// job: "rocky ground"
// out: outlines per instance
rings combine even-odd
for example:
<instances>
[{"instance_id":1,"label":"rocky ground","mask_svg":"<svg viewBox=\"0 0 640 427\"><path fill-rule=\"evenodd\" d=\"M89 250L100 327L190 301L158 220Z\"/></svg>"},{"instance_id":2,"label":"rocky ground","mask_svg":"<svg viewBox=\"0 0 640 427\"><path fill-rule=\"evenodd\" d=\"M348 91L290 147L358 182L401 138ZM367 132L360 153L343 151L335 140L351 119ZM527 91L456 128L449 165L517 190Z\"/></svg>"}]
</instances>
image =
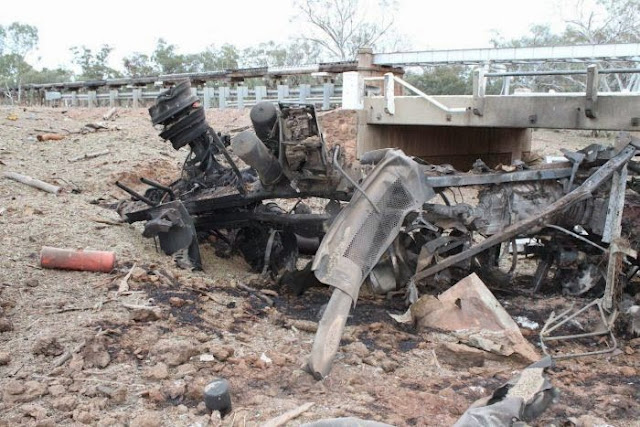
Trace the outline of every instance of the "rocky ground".
<instances>
[{"instance_id":1,"label":"rocky ground","mask_svg":"<svg viewBox=\"0 0 640 427\"><path fill-rule=\"evenodd\" d=\"M106 109L0 108L0 170L22 173L64 187L58 197L4 178L0 182L0 425L47 425L70 424L152 426L159 425L256 425L310 401L314 405L290 425L328 417L353 416L400 425L451 425L474 400L487 395L525 366L522 362L506 359L469 360L446 352L446 337L433 331L420 331L396 323L387 315L405 310L401 299L390 300L363 294L349 320L342 346L330 377L318 382L301 369L309 353L319 312L330 296L327 289L314 288L301 297L295 297L282 288L267 283L259 293L246 292L241 285L259 283L240 257L218 258L209 245L202 245L204 272L190 272L176 268L171 259L157 252L153 242L140 236L141 226L121 224L113 208L125 195L112 184L118 179L136 186L140 175L166 183L177 177L185 152L176 152L158 137L145 110L122 110L106 131L74 133L88 123L100 121ZM569 418L586 426L605 422L616 426L635 425L640 417L640 340L619 339L620 350L611 355L563 361L549 374L552 382L561 392L557 402L536 422L542 425L569 425ZM119 267L111 273L98 273L45 270L38 265L42 246L116 251ZM541 325L553 310L565 308L569 301L554 290L531 298L518 288L495 293L512 316L524 316ZM234 411L222 420L212 421L201 398L204 386L217 376L229 380ZM608 138L573 132L535 131L533 147L550 154L560 147L577 148ZM249 126L248 111L209 111L208 121L218 131L235 133ZM50 131L67 135L62 141L37 141L36 135ZM332 118L330 135L338 125L349 131L352 118ZM73 162L68 159L107 149L109 155ZM537 345L537 330L523 329L524 336Z\"/></svg>"}]
</instances>

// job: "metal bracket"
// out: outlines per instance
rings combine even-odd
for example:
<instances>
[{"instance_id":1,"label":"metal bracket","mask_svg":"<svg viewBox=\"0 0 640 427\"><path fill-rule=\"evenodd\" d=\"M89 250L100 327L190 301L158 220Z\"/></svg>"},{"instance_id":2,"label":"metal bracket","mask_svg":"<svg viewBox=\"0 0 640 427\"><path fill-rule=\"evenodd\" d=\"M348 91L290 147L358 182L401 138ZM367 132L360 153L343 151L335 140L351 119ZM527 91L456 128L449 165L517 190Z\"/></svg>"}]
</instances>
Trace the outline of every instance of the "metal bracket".
<instances>
[{"instance_id":1,"label":"metal bracket","mask_svg":"<svg viewBox=\"0 0 640 427\"><path fill-rule=\"evenodd\" d=\"M483 116L484 112L485 101L486 83L486 77L484 76L485 70L481 67L473 70L473 105L472 110L474 115Z\"/></svg>"},{"instance_id":2,"label":"metal bracket","mask_svg":"<svg viewBox=\"0 0 640 427\"><path fill-rule=\"evenodd\" d=\"M577 311L573 312L574 304L568 309L556 316L553 311L539 334L541 348L546 355L550 356L554 359L564 359L588 356L611 353L617 349L617 342L612 330L612 326L618 314L615 310L608 320L602 306L603 299L596 299ZM600 336L607 335L611 338L612 346L607 349L581 353L553 355L549 354L548 349L545 343L552 341L569 340ZM583 313L594 305L598 308L605 330L603 331L596 331L578 334L555 336L550 336L551 333Z\"/></svg>"}]
</instances>

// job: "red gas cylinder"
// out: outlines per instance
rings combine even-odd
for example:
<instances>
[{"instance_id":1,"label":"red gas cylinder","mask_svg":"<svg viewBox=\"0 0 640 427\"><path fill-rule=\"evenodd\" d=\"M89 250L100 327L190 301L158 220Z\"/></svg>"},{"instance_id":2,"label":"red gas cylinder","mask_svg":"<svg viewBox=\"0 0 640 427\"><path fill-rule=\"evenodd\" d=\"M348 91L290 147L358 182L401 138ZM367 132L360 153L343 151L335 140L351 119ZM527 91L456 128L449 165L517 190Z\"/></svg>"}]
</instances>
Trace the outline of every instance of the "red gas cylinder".
<instances>
[{"instance_id":1,"label":"red gas cylinder","mask_svg":"<svg viewBox=\"0 0 640 427\"><path fill-rule=\"evenodd\" d=\"M69 249L64 249L44 246L40 254L40 265L45 268L57 269L78 270L101 272L109 272L115 267L116 257L114 252L110 251L77 250Z\"/></svg>"}]
</instances>

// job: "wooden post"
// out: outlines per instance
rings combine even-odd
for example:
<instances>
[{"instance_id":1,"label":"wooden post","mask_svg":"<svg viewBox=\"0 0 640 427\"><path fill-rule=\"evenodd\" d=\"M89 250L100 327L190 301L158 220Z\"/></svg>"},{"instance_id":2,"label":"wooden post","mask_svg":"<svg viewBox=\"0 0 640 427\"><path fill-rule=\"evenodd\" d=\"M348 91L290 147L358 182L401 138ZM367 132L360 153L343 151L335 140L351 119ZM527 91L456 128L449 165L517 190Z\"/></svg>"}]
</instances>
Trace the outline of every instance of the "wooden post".
<instances>
[{"instance_id":1,"label":"wooden post","mask_svg":"<svg viewBox=\"0 0 640 427\"><path fill-rule=\"evenodd\" d=\"M88 99L87 97L88 108L93 108L97 106L97 93L95 90L91 90L89 91L88 92Z\"/></svg>"},{"instance_id":2,"label":"wooden post","mask_svg":"<svg viewBox=\"0 0 640 427\"><path fill-rule=\"evenodd\" d=\"M78 105L78 94L77 90L73 90L71 93L71 103L72 107L77 107Z\"/></svg>"},{"instance_id":3,"label":"wooden post","mask_svg":"<svg viewBox=\"0 0 640 427\"><path fill-rule=\"evenodd\" d=\"M109 105L111 108L116 107L116 105L118 97L118 90L116 89L110 89L109 94Z\"/></svg>"},{"instance_id":4,"label":"wooden post","mask_svg":"<svg viewBox=\"0 0 640 427\"><path fill-rule=\"evenodd\" d=\"M332 83L324 83L323 88L323 100L322 109L325 110L329 110L331 107L331 102L330 98L334 93L334 84Z\"/></svg>"},{"instance_id":5,"label":"wooden post","mask_svg":"<svg viewBox=\"0 0 640 427\"><path fill-rule=\"evenodd\" d=\"M219 108L222 109L226 109L227 107L227 96L230 90L229 87L223 86L225 87L220 87L218 88L219 96Z\"/></svg>"}]
</instances>

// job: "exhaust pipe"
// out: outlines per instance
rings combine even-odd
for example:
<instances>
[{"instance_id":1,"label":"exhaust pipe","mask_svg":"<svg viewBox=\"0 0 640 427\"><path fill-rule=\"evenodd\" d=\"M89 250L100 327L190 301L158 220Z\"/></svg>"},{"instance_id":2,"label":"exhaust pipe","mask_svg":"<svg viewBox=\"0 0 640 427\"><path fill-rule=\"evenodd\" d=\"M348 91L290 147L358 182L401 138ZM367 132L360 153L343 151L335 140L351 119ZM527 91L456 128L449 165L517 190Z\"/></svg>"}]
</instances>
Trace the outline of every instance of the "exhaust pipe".
<instances>
[{"instance_id":1,"label":"exhaust pipe","mask_svg":"<svg viewBox=\"0 0 640 427\"><path fill-rule=\"evenodd\" d=\"M244 161L248 165L256 170L260 178L261 182L265 185L272 185L278 182L282 176L282 168L278 161L271 153L262 141L255 134L247 130L240 133L233 138L231 144L234 153Z\"/></svg>"}]
</instances>

